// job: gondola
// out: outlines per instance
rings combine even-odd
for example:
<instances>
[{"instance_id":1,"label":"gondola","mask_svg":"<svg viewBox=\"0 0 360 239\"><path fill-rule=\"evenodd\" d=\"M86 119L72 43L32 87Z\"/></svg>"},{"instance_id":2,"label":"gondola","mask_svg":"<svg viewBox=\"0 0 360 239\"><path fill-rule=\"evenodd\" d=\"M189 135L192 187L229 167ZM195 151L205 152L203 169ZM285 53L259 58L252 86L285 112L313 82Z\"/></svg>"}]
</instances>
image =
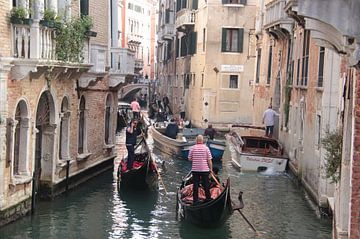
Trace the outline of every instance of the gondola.
<instances>
[{"instance_id":1,"label":"gondola","mask_svg":"<svg viewBox=\"0 0 360 239\"><path fill-rule=\"evenodd\" d=\"M133 167L131 170L126 170L126 158L121 161L119 165L117 174L118 176L118 184L119 190L127 190L125 189L137 190L156 189L158 185L158 173L156 165L151 156L151 153L146 143L145 138L142 138L140 142L136 145L135 150L135 155Z\"/></svg>"},{"instance_id":2,"label":"gondola","mask_svg":"<svg viewBox=\"0 0 360 239\"><path fill-rule=\"evenodd\" d=\"M177 215L179 219L189 222L198 226L205 227L210 227L219 226L222 224L232 215L233 211L239 209L239 207L235 209L233 207L230 195L230 179L228 178L225 185L220 185L214 186L221 190L221 193L212 200L207 202L202 202L199 204L193 205L191 201L186 201L186 197L184 198L183 191L187 185L191 187L192 177L190 173L183 181L177 192ZM211 194L213 195L213 191Z\"/></svg>"}]
</instances>

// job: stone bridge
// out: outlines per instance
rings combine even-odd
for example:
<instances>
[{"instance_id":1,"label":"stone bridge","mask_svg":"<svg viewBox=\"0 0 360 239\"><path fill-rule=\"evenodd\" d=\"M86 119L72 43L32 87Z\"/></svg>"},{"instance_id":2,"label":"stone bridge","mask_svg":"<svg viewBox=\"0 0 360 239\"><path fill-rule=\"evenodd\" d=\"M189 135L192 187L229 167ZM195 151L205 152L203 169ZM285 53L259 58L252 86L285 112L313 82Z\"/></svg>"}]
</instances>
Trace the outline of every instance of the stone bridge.
<instances>
[{"instance_id":1,"label":"stone bridge","mask_svg":"<svg viewBox=\"0 0 360 239\"><path fill-rule=\"evenodd\" d=\"M128 101L130 102L138 92L140 94L146 94L148 98L149 96L149 85L147 84L129 84L127 85L122 87L119 91L118 96L119 100Z\"/></svg>"}]
</instances>

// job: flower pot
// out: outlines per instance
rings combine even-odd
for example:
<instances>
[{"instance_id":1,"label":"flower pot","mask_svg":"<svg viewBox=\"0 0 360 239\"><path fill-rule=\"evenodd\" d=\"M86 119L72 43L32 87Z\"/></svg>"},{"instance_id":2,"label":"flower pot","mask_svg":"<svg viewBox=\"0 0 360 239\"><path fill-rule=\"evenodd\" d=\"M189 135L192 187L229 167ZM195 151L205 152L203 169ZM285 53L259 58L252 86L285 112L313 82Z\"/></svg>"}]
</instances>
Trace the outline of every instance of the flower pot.
<instances>
[{"instance_id":1,"label":"flower pot","mask_svg":"<svg viewBox=\"0 0 360 239\"><path fill-rule=\"evenodd\" d=\"M85 34L86 36L91 37L96 37L97 36L97 32L89 30L90 31L86 31Z\"/></svg>"},{"instance_id":2,"label":"flower pot","mask_svg":"<svg viewBox=\"0 0 360 239\"><path fill-rule=\"evenodd\" d=\"M27 25L31 25L33 23L33 19L29 18L25 18L27 19L23 19L23 24Z\"/></svg>"},{"instance_id":3,"label":"flower pot","mask_svg":"<svg viewBox=\"0 0 360 239\"><path fill-rule=\"evenodd\" d=\"M23 24L23 19L15 17L10 17L10 22L13 24Z\"/></svg>"},{"instance_id":4,"label":"flower pot","mask_svg":"<svg viewBox=\"0 0 360 239\"><path fill-rule=\"evenodd\" d=\"M50 20L46 20L42 19L44 20L40 20L40 24L45 27L54 28L55 26L55 25L54 21Z\"/></svg>"}]
</instances>

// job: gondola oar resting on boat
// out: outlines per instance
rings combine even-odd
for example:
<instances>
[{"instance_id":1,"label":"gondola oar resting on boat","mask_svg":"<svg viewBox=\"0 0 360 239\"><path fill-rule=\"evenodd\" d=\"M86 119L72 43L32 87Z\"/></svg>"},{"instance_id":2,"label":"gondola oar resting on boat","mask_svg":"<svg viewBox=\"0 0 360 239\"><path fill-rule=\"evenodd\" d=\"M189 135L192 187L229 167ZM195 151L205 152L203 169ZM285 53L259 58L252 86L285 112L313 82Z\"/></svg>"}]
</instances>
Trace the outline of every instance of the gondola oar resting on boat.
<instances>
[{"instance_id":1,"label":"gondola oar resting on boat","mask_svg":"<svg viewBox=\"0 0 360 239\"><path fill-rule=\"evenodd\" d=\"M140 142L135 147L135 153L133 167L131 170L127 170L126 160L123 159L120 163L118 169L118 183L119 189L142 189L156 188L158 183L158 176L155 163L152 159L151 154L148 148L143 146L146 144L145 138L142 138Z\"/></svg>"},{"instance_id":2,"label":"gondola oar resting on boat","mask_svg":"<svg viewBox=\"0 0 360 239\"><path fill-rule=\"evenodd\" d=\"M155 170L159 179L160 179L160 183L161 182L165 192L167 195L167 191L164 183L162 178L156 165L156 163L154 164L155 166ZM151 152L149 148L145 139L144 140L144 144L146 148L146 149L149 153L149 155L152 161L155 162L152 157Z\"/></svg>"}]
</instances>

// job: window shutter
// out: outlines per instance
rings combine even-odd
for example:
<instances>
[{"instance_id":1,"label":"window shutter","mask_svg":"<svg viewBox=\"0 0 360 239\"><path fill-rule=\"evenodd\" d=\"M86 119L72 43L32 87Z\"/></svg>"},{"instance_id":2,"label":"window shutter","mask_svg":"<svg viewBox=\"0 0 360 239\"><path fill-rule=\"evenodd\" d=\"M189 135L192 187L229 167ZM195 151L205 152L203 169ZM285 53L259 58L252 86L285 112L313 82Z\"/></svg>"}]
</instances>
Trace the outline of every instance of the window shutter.
<instances>
[{"instance_id":1,"label":"window shutter","mask_svg":"<svg viewBox=\"0 0 360 239\"><path fill-rule=\"evenodd\" d=\"M179 42L180 44L178 37L176 40L176 57L179 57Z\"/></svg>"},{"instance_id":2,"label":"window shutter","mask_svg":"<svg viewBox=\"0 0 360 239\"><path fill-rule=\"evenodd\" d=\"M86 15L85 16L89 15L89 1L87 0L81 0L80 3L80 12L82 16Z\"/></svg>"},{"instance_id":3,"label":"window shutter","mask_svg":"<svg viewBox=\"0 0 360 239\"><path fill-rule=\"evenodd\" d=\"M247 0L240 0L240 4L245 5L247 4Z\"/></svg>"},{"instance_id":4,"label":"window shutter","mask_svg":"<svg viewBox=\"0 0 360 239\"><path fill-rule=\"evenodd\" d=\"M197 38L197 32L190 32L190 41L189 50L189 54L194 55L192 54L196 54Z\"/></svg>"},{"instance_id":5,"label":"window shutter","mask_svg":"<svg viewBox=\"0 0 360 239\"><path fill-rule=\"evenodd\" d=\"M227 4L228 2L228 0L222 0L222 4Z\"/></svg>"},{"instance_id":6,"label":"window shutter","mask_svg":"<svg viewBox=\"0 0 360 239\"><path fill-rule=\"evenodd\" d=\"M188 46L187 48L187 42L186 44L187 40L187 36L183 36L181 39L180 54L180 56L186 56L187 54L187 50Z\"/></svg>"},{"instance_id":7,"label":"window shutter","mask_svg":"<svg viewBox=\"0 0 360 239\"><path fill-rule=\"evenodd\" d=\"M226 28L222 28L222 52L226 52L226 31L227 29Z\"/></svg>"},{"instance_id":8,"label":"window shutter","mask_svg":"<svg viewBox=\"0 0 360 239\"><path fill-rule=\"evenodd\" d=\"M197 10L198 8L198 0L192 0L192 9Z\"/></svg>"},{"instance_id":9,"label":"window shutter","mask_svg":"<svg viewBox=\"0 0 360 239\"><path fill-rule=\"evenodd\" d=\"M243 41L244 29L242 28L240 28L238 32L238 52L242 53L243 51Z\"/></svg>"},{"instance_id":10,"label":"window shutter","mask_svg":"<svg viewBox=\"0 0 360 239\"><path fill-rule=\"evenodd\" d=\"M180 11L181 7L181 0L177 0L176 5L177 3L176 11Z\"/></svg>"},{"instance_id":11,"label":"window shutter","mask_svg":"<svg viewBox=\"0 0 360 239\"><path fill-rule=\"evenodd\" d=\"M165 12L165 23L170 23L170 9L166 9Z\"/></svg>"}]
</instances>

